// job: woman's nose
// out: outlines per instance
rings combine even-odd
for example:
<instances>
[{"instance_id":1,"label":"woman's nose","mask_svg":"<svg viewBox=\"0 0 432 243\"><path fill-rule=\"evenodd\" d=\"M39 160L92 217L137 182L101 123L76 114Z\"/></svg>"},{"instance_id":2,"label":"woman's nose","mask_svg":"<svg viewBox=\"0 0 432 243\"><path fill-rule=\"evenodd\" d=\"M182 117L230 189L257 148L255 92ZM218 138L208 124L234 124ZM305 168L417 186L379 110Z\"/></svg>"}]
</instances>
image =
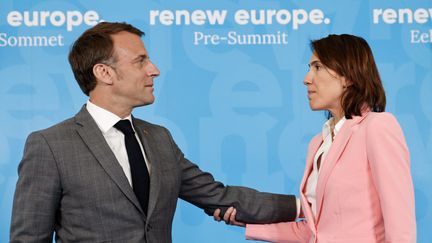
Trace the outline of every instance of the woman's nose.
<instances>
[{"instance_id":1,"label":"woman's nose","mask_svg":"<svg viewBox=\"0 0 432 243\"><path fill-rule=\"evenodd\" d=\"M312 83L312 77L310 73L310 70L306 75L303 80L303 84L306 85L308 85Z\"/></svg>"}]
</instances>

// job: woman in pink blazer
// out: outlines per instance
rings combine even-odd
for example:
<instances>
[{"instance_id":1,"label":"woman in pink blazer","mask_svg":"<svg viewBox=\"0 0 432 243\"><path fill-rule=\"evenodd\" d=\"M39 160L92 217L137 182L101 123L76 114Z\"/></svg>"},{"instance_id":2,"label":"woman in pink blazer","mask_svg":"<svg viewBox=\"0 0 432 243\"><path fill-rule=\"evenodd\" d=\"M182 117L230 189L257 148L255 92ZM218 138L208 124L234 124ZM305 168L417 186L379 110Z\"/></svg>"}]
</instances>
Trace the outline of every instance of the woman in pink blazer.
<instances>
[{"instance_id":1,"label":"woman in pink blazer","mask_svg":"<svg viewBox=\"0 0 432 243\"><path fill-rule=\"evenodd\" d=\"M412 243L416 242L416 230L414 196L410 167L409 152L401 128L393 115L385 112L385 93L370 47L364 39L350 35L330 35L322 39L310 42L313 52L309 65L310 69L304 79L311 110L328 110L330 119L324 124L322 133L316 135L310 142L303 179L300 188L300 198L303 215L306 219L301 221L262 225L246 224L246 238L274 242L367 243L383 242ZM224 216L225 221L230 224L245 225L235 220L235 209L230 209Z\"/></svg>"}]
</instances>

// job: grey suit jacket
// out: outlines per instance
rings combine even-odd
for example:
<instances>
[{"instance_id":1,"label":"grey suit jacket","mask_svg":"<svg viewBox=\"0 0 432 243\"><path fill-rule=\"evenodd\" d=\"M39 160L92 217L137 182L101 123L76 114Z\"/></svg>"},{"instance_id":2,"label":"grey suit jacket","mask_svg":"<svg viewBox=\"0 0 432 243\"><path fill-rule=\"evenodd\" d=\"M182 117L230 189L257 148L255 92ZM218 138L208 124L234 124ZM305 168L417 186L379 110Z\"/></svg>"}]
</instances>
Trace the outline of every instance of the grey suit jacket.
<instances>
[{"instance_id":1,"label":"grey suit jacket","mask_svg":"<svg viewBox=\"0 0 432 243\"><path fill-rule=\"evenodd\" d=\"M14 197L10 242L51 242L55 231L56 242L137 242L158 243L171 242L172 223L178 197L205 210L207 214L212 214L214 209L235 206L238 210L237 219L245 222L256 223L265 223L294 220L296 212L295 196L261 193L249 188L225 186L216 180L208 173L201 171L196 165L185 159L182 152L176 145L167 129L133 118L133 122L152 167L150 178L151 182L148 214L145 215L123 171L97 125L84 106L81 111L74 117L47 129L30 134L27 140L23 158L18 169L19 176Z\"/></svg>"}]
</instances>

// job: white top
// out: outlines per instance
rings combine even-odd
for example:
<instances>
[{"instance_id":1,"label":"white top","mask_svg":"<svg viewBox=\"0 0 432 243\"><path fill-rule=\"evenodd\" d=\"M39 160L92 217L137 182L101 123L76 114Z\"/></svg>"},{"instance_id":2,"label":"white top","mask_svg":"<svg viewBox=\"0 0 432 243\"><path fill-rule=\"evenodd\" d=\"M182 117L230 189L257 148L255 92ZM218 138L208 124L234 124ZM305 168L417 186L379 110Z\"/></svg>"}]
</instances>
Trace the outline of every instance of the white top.
<instances>
[{"instance_id":1,"label":"white top","mask_svg":"<svg viewBox=\"0 0 432 243\"><path fill-rule=\"evenodd\" d=\"M132 182L129 162L125 145L124 134L120 131L113 127L118 121L123 120L121 118L111 112L100 107L94 104L88 100L86 106L87 110L95 121L102 133L106 141L113 152L124 172L128 180L130 185L132 186ZM144 157L149 173L151 168L149 163L146 157L143 147L139 138L135 131L135 138L136 137ZM131 120L132 128L135 130L131 119L131 115L128 115L125 119Z\"/></svg>"},{"instance_id":2,"label":"white top","mask_svg":"<svg viewBox=\"0 0 432 243\"><path fill-rule=\"evenodd\" d=\"M306 188L305 195L308 201L311 205L312 212L314 217L316 217L316 210L317 212L316 205L316 190L320 169L325 161L326 156L331 146L333 141L347 119L344 117L338 121L338 122L335 126L333 133L333 137L332 138L331 126L330 124L332 123L334 118L333 117L327 121L323 126L322 132L323 142L314 157L313 165L313 169L309 176L306 184ZM320 168L318 168L318 160L321 155Z\"/></svg>"}]
</instances>

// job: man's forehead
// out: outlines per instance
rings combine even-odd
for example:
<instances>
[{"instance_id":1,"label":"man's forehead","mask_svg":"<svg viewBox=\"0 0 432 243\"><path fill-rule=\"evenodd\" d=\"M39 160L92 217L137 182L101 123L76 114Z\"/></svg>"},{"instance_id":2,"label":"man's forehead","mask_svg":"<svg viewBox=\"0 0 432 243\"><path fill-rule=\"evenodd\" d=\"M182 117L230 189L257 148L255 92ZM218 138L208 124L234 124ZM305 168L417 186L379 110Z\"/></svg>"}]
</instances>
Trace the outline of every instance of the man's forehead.
<instances>
[{"instance_id":1,"label":"man's forehead","mask_svg":"<svg viewBox=\"0 0 432 243\"><path fill-rule=\"evenodd\" d=\"M132 56L147 55L147 51L145 47L143 42L139 36L128 32L123 31L113 35L112 36L114 47L114 51L118 53L116 54L123 55L128 55Z\"/></svg>"}]
</instances>

